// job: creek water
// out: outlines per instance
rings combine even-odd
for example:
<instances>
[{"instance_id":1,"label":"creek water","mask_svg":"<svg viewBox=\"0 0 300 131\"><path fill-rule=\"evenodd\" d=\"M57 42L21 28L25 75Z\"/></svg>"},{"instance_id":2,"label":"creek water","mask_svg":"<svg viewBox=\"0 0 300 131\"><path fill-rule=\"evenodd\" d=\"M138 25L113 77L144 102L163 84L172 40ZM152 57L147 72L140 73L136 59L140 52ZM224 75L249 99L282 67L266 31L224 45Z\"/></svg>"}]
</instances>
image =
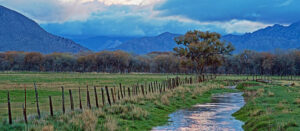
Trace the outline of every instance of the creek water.
<instances>
[{"instance_id":1,"label":"creek water","mask_svg":"<svg viewBox=\"0 0 300 131\"><path fill-rule=\"evenodd\" d=\"M172 130L179 131L243 131L242 126L244 123L236 119L231 115L245 105L245 102L242 93L225 93L223 94L217 94L213 95L211 103L198 104L189 109L179 110L169 115L170 119L169 118L169 123L163 126L156 127L151 130L155 131L174 131Z\"/></svg>"}]
</instances>

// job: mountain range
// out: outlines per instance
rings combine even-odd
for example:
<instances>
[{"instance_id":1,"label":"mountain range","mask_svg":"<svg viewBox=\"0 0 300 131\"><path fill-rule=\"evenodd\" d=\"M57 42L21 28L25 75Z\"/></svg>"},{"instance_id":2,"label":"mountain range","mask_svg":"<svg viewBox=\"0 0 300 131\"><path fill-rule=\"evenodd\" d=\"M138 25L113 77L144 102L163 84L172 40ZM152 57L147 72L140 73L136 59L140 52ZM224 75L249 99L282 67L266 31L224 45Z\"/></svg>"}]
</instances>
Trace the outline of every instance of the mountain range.
<instances>
[{"instance_id":1,"label":"mountain range","mask_svg":"<svg viewBox=\"0 0 300 131\"><path fill-rule=\"evenodd\" d=\"M83 51L88 51L88 49L72 41L72 40L53 35L47 32L39 26L36 22L15 11L9 9L0 5L0 51L18 51L37 52L46 53L44 54L55 52L64 52L77 53Z\"/></svg>"},{"instance_id":2,"label":"mountain range","mask_svg":"<svg viewBox=\"0 0 300 131\"><path fill-rule=\"evenodd\" d=\"M62 35L65 37L73 40L77 43L83 46L88 48L93 51L96 51L107 50L111 48L114 48L122 44L127 41L137 38L138 37L134 37L118 36L91 36L73 35Z\"/></svg>"},{"instance_id":3,"label":"mountain range","mask_svg":"<svg viewBox=\"0 0 300 131\"><path fill-rule=\"evenodd\" d=\"M173 51L173 48L177 46L177 45L174 40L175 37L180 36L179 34L174 34L167 32L157 36L149 37L145 37L133 39L125 42L113 48L108 48L108 50L123 50L132 53L140 54L144 54L156 51L158 52L162 52Z\"/></svg>"},{"instance_id":4,"label":"mountain range","mask_svg":"<svg viewBox=\"0 0 300 131\"><path fill-rule=\"evenodd\" d=\"M263 29L258 30L252 33L247 33L243 35L226 35L221 39L223 39L232 43L235 47L236 48L235 52L240 52L246 49L250 50L271 52L277 49L287 50L300 48L300 22L296 22L288 26L278 25L280 24L275 24L274 26L270 26Z\"/></svg>"},{"instance_id":5,"label":"mountain range","mask_svg":"<svg viewBox=\"0 0 300 131\"><path fill-rule=\"evenodd\" d=\"M133 37L97 36L92 37L78 36L64 35L65 38L53 35L47 32L38 25L37 23L21 14L0 5L0 51L31 51L44 53L61 52L66 52L75 53L92 50L92 51L111 50L123 50L131 53L140 54L145 54L156 51L164 52L165 51L172 51L177 45L174 40L175 37L180 36L180 34L175 34L167 32L157 36L139 37ZM226 35L221 38L224 40L230 42L235 46L235 54L244 50L266 51L271 52L277 49L287 50L290 49L300 49L300 21L287 26L283 26L278 24L261 29L254 32L241 35Z\"/></svg>"},{"instance_id":6,"label":"mountain range","mask_svg":"<svg viewBox=\"0 0 300 131\"><path fill-rule=\"evenodd\" d=\"M272 52L278 49L284 50L295 49L300 49L300 22L292 24L288 26L285 26L277 24L256 31L251 33L247 33L242 35L224 35L221 39L230 42L234 45L235 49L234 53L238 53L244 50L253 50L261 52L261 51ZM155 51L172 51L177 45L174 40L175 37L180 36L180 34L175 34L167 32L157 36L134 38L129 38L123 37L122 39L114 37L110 37L109 41L103 41L104 44L101 44L101 42L94 41L93 48L98 49L94 47L101 47L100 50L122 50L133 53L140 54L144 54L149 53ZM86 42L85 46L89 48L90 44ZM116 41L111 44L107 43L110 41ZM81 42L74 40L77 42Z\"/></svg>"}]
</instances>

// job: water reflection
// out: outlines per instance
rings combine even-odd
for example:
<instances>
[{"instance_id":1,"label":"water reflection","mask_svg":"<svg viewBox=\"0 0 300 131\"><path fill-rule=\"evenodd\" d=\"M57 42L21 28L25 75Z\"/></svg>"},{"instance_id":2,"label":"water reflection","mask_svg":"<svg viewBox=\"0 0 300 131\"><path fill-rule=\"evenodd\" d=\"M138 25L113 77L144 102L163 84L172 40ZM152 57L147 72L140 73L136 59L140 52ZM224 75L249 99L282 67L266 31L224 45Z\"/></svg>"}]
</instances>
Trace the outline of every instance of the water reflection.
<instances>
[{"instance_id":1,"label":"water reflection","mask_svg":"<svg viewBox=\"0 0 300 131\"><path fill-rule=\"evenodd\" d=\"M196 105L190 109L186 109L177 111L169 115L170 117L169 121L171 122L166 125L154 128L154 131L168 130L197 131L238 131L243 130L242 128L243 122L237 120L231 116L234 112L238 111L245 103L241 93L227 93L225 94L220 94L214 95L212 99L212 103L202 104Z\"/></svg>"}]
</instances>

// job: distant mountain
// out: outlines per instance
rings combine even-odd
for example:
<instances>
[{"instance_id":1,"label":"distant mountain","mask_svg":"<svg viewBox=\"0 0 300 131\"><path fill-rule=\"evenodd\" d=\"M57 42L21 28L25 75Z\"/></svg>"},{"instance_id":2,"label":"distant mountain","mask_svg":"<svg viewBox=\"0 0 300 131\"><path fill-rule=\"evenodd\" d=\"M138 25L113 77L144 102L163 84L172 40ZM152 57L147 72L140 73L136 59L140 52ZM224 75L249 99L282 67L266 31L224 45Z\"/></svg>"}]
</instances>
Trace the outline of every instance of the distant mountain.
<instances>
[{"instance_id":1,"label":"distant mountain","mask_svg":"<svg viewBox=\"0 0 300 131\"><path fill-rule=\"evenodd\" d=\"M127 37L107 36L95 36L91 37L87 36L78 36L66 35L65 37L69 38L73 40L77 43L78 43L83 46L88 48L93 51L99 51L107 49L114 48L120 45L129 40L137 38L138 37Z\"/></svg>"},{"instance_id":2,"label":"distant mountain","mask_svg":"<svg viewBox=\"0 0 300 131\"><path fill-rule=\"evenodd\" d=\"M235 52L240 52L246 49L250 50L261 51L266 51L271 52L275 50L276 49L281 49L285 50L290 49L295 49L300 47L300 22L296 22L298 23L291 24L290 26L284 26L276 24L276 25L261 29L252 33L247 33L243 35L227 35L222 38L223 39L230 42L235 46L236 50Z\"/></svg>"},{"instance_id":3,"label":"distant mountain","mask_svg":"<svg viewBox=\"0 0 300 131\"><path fill-rule=\"evenodd\" d=\"M36 23L32 20L14 11L0 5L0 51L31 51L44 53L61 52L66 52L75 53L83 51L88 51L88 49L77 44L71 40L56 36L49 33L44 30Z\"/></svg>"},{"instance_id":4,"label":"distant mountain","mask_svg":"<svg viewBox=\"0 0 300 131\"><path fill-rule=\"evenodd\" d=\"M244 50L253 50L261 52L262 51L272 52L278 49L284 50L295 49L300 49L300 21L289 26L284 26L276 24L277 25L267 27L263 29L258 30L252 33L247 33L243 35L226 35L222 37L222 39L232 43L236 49L233 53L238 53ZM119 45L114 48L108 48L111 50L122 50L139 54L145 54L154 51L171 51L177 46L174 41L174 37L180 36L177 34L167 33L160 34L159 36L138 38L130 40Z\"/></svg>"},{"instance_id":5,"label":"distant mountain","mask_svg":"<svg viewBox=\"0 0 300 131\"><path fill-rule=\"evenodd\" d=\"M122 50L133 53L140 54L144 54L156 51L158 52L169 51L173 51L173 49L176 45L175 41L174 40L175 37L180 36L179 34L174 34L167 32L157 36L151 37L145 37L133 39L123 43L119 45L114 48L107 48L110 50Z\"/></svg>"}]
</instances>

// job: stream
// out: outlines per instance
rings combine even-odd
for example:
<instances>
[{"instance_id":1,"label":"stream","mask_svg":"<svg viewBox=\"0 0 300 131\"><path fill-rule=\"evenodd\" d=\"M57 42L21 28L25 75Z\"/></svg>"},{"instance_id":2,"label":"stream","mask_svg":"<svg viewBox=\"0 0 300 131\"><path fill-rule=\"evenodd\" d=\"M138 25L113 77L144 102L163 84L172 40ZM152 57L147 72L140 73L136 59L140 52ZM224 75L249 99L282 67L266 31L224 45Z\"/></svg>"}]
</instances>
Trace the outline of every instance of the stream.
<instances>
[{"instance_id":1,"label":"stream","mask_svg":"<svg viewBox=\"0 0 300 131\"><path fill-rule=\"evenodd\" d=\"M151 130L155 131L175 130L184 131L222 131L243 131L242 126L244 123L240 121L235 119L232 114L237 111L242 107L243 107L245 103L244 99L242 95L244 93L226 93L222 94L216 94L212 96L212 103L198 104L189 109L179 110L169 115L170 119L169 118L169 123L163 126L156 127Z\"/></svg>"}]
</instances>

